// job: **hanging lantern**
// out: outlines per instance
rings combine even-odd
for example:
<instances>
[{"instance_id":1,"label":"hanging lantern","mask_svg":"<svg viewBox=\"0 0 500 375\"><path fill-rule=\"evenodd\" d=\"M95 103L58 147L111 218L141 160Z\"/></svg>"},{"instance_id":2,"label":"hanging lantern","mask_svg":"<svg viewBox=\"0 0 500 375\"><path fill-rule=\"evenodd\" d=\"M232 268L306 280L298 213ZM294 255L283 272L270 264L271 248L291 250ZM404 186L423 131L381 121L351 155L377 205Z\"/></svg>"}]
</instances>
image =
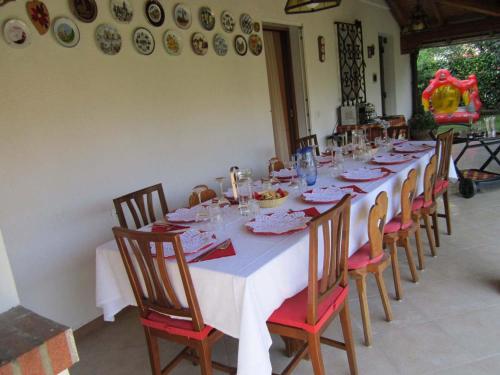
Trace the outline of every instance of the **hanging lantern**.
<instances>
[{"instance_id":1,"label":"hanging lantern","mask_svg":"<svg viewBox=\"0 0 500 375\"><path fill-rule=\"evenodd\" d=\"M419 0L417 3L414 9L413 9L410 23L410 27L409 25L411 31L421 31L427 28L427 16L422 7Z\"/></svg>"},{"instance_id":2,"label":"hanging lantern","mask_svg":"<svg viewBox=\"0 0 500 375\"><path fill-rule=\"evenodd\" d=\"M285 13L288 14L306 13L315 12L339 6L342 0L287 0L285 8Z\"/></svg>"}]
</instances>

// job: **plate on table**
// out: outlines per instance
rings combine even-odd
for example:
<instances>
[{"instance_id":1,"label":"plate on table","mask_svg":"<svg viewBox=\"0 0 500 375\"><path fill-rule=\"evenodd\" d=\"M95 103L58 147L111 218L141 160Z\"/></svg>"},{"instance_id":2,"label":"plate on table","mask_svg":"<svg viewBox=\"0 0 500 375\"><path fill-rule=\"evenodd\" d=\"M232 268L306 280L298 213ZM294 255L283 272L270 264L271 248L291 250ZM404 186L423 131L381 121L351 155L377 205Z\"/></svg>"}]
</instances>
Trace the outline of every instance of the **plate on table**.
<instances>
[{"instance_id":1,"label":"plate on table","mask_svg":"<svg viewBox=\"0 0 500 375\"><path fill-rule=\"evenodd\" d=\"M122 44L121 36L117 29L113 25L109 24L100 24L96 29L95 36L96 42L98 46L102 52L108 55L115 55L120 52Z\"/></svg>"},{"instance_id":2,"label":"plate on table","mask_svg":"<svg viewBox=\"0 0 500 375\"><path fill-rule=\"evenodd\" d=\"M204 29L209 31L214 29L215 25L215 16L212 10L208 7L205 6L200 8L199 15L199 19L201 24Z\"/></svg>"},{"instance_id":3,"label":"plate on table","mask_svg":"<svg viewBox=\"0 0 500 375\"><path fill-rule=\"evenodd\" d=\"M427 144L414 144L409 142L405 142L395 145L394 146L394 151L400 153L413 153L424 152L433 149L434 147Z\"/></svg>"},{"instance_id":4,"label":"plate on table","mask_svg":"<svg viewBox=\"0 0 500 375\"><path fill-rule=\"evenodd\" d=\"M191 208L180 208L173 212L167 214L166 217L167 221L171 223L191 223L196 222L197 214L199 210L204 209L203 205L199 205Z\"/></svg>"},{"instance_id":5,"label":"plate on table","mask_svg":"<svg viewBox=\"0 0 500 375\"><path fill-rule=\"evenodd\" d=\"M243 13L240 17L240 26L243 33L247 34L251 34L253 30L253 21L250 15Z\"/></svg>"},{"instance_id":6,"label":"plate on table","mask_svg":"<svg viewBox=\"0 0 500 375\"><path fill-rule=\"evenodd\" d=\"M151 25L157 27L161 26L164 22L165 18L165 13L163 7L159 1L155 0L148 0L145 5L145 13L147 18Z\"/></svg>"},{"instance_id":7,"label":"plate on table","mask_svg":"<svg viewBox=\"0 0 500 375\"><path fill-rule=\"evenodd\" d=\"M204 34L197 32L192 35L192 39L191 40L193 51L198 55L204 55L207 53L208 49L208 41L205 36Z\"/></svg>"},{"instance_id":8,"label":"plate on table","mask_svg":"<svg viewBox=\"0 0 500 375\"><path fill-rule=\"evenodd\" d=\"M218 56L224 56L227 54L228 50L228 45L226 41L226 40L222 34L217 33L214 36L213 42L215 51Z\"/></svg>"},{"instance_id":9,"label":"plate on table","mask_svg":"<svg viewBox=\"0 0 500 375\"><path fill-rule=\"evenodd\" d=\"M280 180L289 180L293 177L297 177L297 172L294 170L289 169L285 168L278 171L273 171L271 172L271 176Z\"/></svg>"},{"instance_id":10,"label":"plate on table","mask_svg":"<svg viewBox=\"0 0 500 375\"><path fill-rule=\"evenodd\" d=\"M356 195L351 188L325 187L320 187L309 190L305 192L301 195L302 200L308 203L329 204L333 204L339 202L346 194L350 194L353 199Z\"/></svg>"},{"instance_id":11,"label":"plate on table","mask_svg":"<svg viewBox=\"0 0 500 375\"><path fill-rule=\"evenodd\" d=\"M3 30L4 37L6 41L11 47L18 48L24 48L31 44L32 37L30 30L27 25L23 21L16 19L9 19L5 24Z\"/></svg>"},{"instance_id":12,"label":"plate on table","mask_svg":"<svg viewBox=\"0 0 500 375\"><path fill-rule=\"evenodd\" d=\"M180 234L180 238L185 255L193 254L208 248L214 244L217 240L215 234L211 232L206 232L193 229L190 229ZM171 243L163 243L164 258L170 258L175 257L173 246ZM151 246L151 251L153 255L156 255L156 249L154 243Z\"/></svg>"},{"instance_id":13,"label":"plate on table","mask_svg":"<svg viewBox=\"0 0 500 375\"><path fill-rule=\"evenodd\" d=\"M373 163L384 165L399 164L405 163L410 161L413 159L411 156L400 153L398 154L387 154L377 155L372 158Z\"/></svg>"},{"instance_id":14,"label":"plate on table","mask_svg":"<svg viewBox=\"0 0 500 375\"><path fill-rule=\"evenodd\" d=\"M227 11L223 11L221 15L221 24L224 31L228 33L232 33L234 31L235 23L234 18L231 13Z\"/></svg>"},{"instance_id":15,"label":"plate on table","mask_svg":"<svg viewBox=\"0 0 500 375\"><path fill-rule=\"evenodd\" d=\"M192 17L190 8L187 6L181 3L180 3L175 6L173 17L174 15L174 20L178 27L182 29L188 29L191 25L192 21Z\"/></svg>"},{"instance_id":16,"label":"plate on table","mask_svg":"<svg viewBox=\"0 0 500 375\"><path fill-rule=\"evenodd\" d=\"M366 168L358 168L360 169L355 169L343 172L340 176L345 180L355 182L366 182L378 180L383 178L387 176L392 172L379 168L372 169Z\"/></svg>"},{"instance_id":17,"label":"plate on table","mask_svg":"<svg viewBox=\"0 0 500 375\"><path fill-rule=\"evenodd\" d=\"M244 36L240 35L235 36L234 45L236 51L238 55L242 56L246 55L248 48L247 42Z\"/></svg>"},{"instance_id":18,"label":"plate on table","mask_svg":"<svg viewBox=\"0 0 500 375\"><path fill-rule=\"evenodd\" d=\"M70 0L70 7L74 15L81 21L87 23L93 22L96 18L98 13L98 9L95 0Z\"/></svg>"},{"instance_id":19,"label":"plate on table","mask_svg":"<svg viewBox=\"0 0 500 375\"><path fill-rule=\"evenodd\" d=\"M249 38L249 43L248 41L250 51L253 55L258 56L262 53L263 48L263 44L262 40L260 36L256 34L252 34Z\"/></svg>"},{"instance_id":20,"label":"plate on table","mask_svg":"<svg viewBox=\"0 0 500 375\"><path fill-rule=\"evenodd\" d=\"M332 162L332 156L330 155L320 155L322 156L317 156L315 157L319 164L327 164Z\"/></svg>"},{"instance_id":21,"label":"plate on table","mask_svg":"<svg viewBox=\"0 0 500 375\"><path fill-rule=\"evenodd\" d=\"M55 20L53 24L53 31L55 38L59 44L65 47L70 48L75 47L79 43L80 39L80 34L79 30L77 26L70 18L60 17Z\"/></svg>"},{"instance_id":22,"label":"plate on table","mask_svg":"<svg viewBox=\"0 0 500 375\"><path fill-rule=\"evenodd\" d=\"M111 0L110 4L111 8L111 13L114 19L120 22L128 23L132 20L133 16L133 8L131 2L128 0Z\"/></svg>"},{"instance_id":23,"label":"plate on table","mask_svg":"<svg viewBox=\"0 0 500 375\"><path fill-rule=\"evenodd\" d=\"M133 43L135 48L139 53L144 55L148 55L152 54L155 48L155 41L153 36L151 32L145 28L141 27L136 28L133 34Z\"/></svg>"},{"instance_id":24,"label":"plate on table","mask_svg":"<svg viewBox=\"0 0 500 375\"><path fill-rule=\"evenodd\" d=\"M311 217L306 215L303 211L291 212L282 210L269 214L263 214L258 216L245 224L246 227L253 233L263 235L278 235L287 234L306 229L308 224L312 219Z\"/></svg>"},{"instance_id":25,"label":"plate on table","mask_svg":"<svg viewBox=\"0 0 500 375\"><path fill-rule=\"evenodd\" d=\"M174 31L172 30L167 30L164 34L163 39L164 45L166 50L168 54L175 56L177 56L181 54L183 45L181 37Z\"/></svg>"}]
</instances>

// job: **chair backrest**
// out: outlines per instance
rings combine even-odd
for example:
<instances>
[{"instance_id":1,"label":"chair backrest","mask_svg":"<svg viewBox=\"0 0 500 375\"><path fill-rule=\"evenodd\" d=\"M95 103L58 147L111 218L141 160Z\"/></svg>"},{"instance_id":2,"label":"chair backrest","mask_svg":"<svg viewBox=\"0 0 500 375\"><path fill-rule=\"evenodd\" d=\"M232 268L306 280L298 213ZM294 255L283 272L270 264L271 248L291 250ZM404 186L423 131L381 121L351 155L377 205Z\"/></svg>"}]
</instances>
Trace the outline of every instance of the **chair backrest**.
<instances>
[{"instance_id":1,"label":"chair backrest","mask_svg":"<svg viewBox=\"0 0 500 375\"><path fill-rule=\"evenodd\" d=\"M198 185L193 188L193 190L198 188L202 188L206 189L204 190L200 193L200 197L198 197L198 194L194 192L190 195L188 200L189 206L190 207L196 206L197 205L201 203L212 199L216 197L217 195L215 191L211 189L209 189L207 185Z\"/></svg>"},{"instance_id":2,"label":"chair backrest","mask_svg":"<svg viewBox=\"0 0 500 375\"><path fill-rule=\"evenodd\" d=\"M368 231L370 246L370 258L373 259L379 256L383 251L383 247L384 229L386 221L387 212L388 204L388 197L386 192L383 191L378 194L376 198L375 203L371 208L369 212L368 225Z\"/></svg>"},{"instance_id":3,"label":"chair backrest","mask_svg":"<svg viewBox=\"0 0 500 375\"><path fill-rule=\"evenodd\" d=\"M405 180L402 185L401 192L401 221L403 225L412 221L412 209L413 201L416 195L416 191L417 173L415 169L411 169L408 174L407 178Z\"/></svg>"},{"instance_id":4,"label":"chair backrest","mask_svg":"<svg viewBox=\"0 0 500 375\"><path fill-rule=\"evenodd\" d=\"M351 199L351 195L346 195L337 205L312 220L310 225L309 236L309 261L308 294L307 323L312 325L316 324L318 317L318 305L326 298L331 295L338 286L344 287L348 285L347 276L347 257L348 253ZM319 254L318 245L318 230L322 230L324 250L322 270L322 279L318 282L318 258Z\"/></svg>"},{"instance_id":5,"label":"chair backrest","mask_svg":"<svg viewBox=\"0 0 500 375\"><path fill-rule=\"evenodd\" d=\"M191 318L195 330L199 331L205 328L189 269L184 254L179 234L165 233L155 233L132 230L116 227L113 230L127 273L130 282L140 311L141 317L146 318L150 312L166 314L172 317ZM171 276L167 270L164 248L167 244L172 244L175 255L175 262L181 279L188 307L182 307L178 296L174 290Z\"/></svg>"},{"instance_id":6,"label":"chair backrest","mask_svg":"<svg viewBox=\"0 0 500 375\"><path fill-rule=\"evenodd\" d=\"M279 158L275 157L274 157L269 160L269 166L268 168L270 173L274 171L279 171L285 168L284 164Z\"/></svg>"},{"instance_id":7,"label":"chair backrest","mask_svg":"<svg viewBox=\"0 0 500 375\"><path fill-rule=\"evenodd\" d=\"M306 147L313 147L315 150L316 155L319 156L320 154L318 143L317 136L318 135L315 134L307 136L297 139L296 144L296 149Z\"/></svg>"},{"instance_id":8,"label":"chair backrest","mask_svg":"<svg viewBox=\"0 0 500 375\"><path fill-rule=\"evenodd\" d=\"M113 201L118 218L120 226L124 228L129 228L123 208L123 204L126 204L133 219L136 229L156 221L155 208L153 202L155 193L157 194L163 216L168 213L168 208L163 189L161 184L157 184L152 186L136 191L114 199Z\"/></svg>"},{"instance_id":9,"label":"chair backrest","mask_svg":"<svg viewBox=\"0 0 500 375\"><path fill-rule=\"evenodd\" d=\"M447 132L442 133L437 136L436 150L435 154L439 155L439 160L437 172L437 179L444 180L448 180L449 169L450 165L451 156L453 143L453 129L449 129Z\"/></svg>"},{"instance_id":10,"label":"chair backrest","mask_svg":"<svg viewBox=\"0 0 500 375\"><path fill-rule=\"evenodd\" d=\"M435 153L431 158L425 169L424 178L424 202L429 202L434 200L434 187L436 179L437 169L437 159L438 157Z\"/></svg>"}]
</instances>

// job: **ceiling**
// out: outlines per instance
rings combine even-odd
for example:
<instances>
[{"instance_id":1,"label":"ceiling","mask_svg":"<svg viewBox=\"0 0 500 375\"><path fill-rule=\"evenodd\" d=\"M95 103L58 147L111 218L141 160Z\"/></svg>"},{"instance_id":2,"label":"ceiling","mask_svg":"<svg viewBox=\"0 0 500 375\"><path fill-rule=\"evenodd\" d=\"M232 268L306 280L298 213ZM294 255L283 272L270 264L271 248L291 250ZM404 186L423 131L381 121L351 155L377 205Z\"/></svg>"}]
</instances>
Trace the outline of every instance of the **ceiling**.
<instances>
[{"instance_id":1,"label":"ceiling","mask_svg":"<svg viewBox=\"0 0 500 375\"><path fill-rule=\"evenodd\" d=\"M402 31L401 42L402 53L412 52L426 46L441 45L474 38L500 37L500 0L419 0L426 17L427 29L416 32L409 30L412 15L418 0L385 0Z\"/></svg>"}]
</instances>

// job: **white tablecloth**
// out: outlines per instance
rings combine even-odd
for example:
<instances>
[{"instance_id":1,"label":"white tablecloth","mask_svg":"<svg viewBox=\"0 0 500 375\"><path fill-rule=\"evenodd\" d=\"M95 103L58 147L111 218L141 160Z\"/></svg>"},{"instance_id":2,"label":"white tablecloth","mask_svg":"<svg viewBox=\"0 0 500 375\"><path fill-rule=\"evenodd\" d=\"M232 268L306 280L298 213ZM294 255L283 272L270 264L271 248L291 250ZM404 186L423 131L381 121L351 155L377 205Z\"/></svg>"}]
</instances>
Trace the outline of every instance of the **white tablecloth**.
<instances>
[{"instance_id":1,"label":"white tablecloth","mask_svg":"<svg viewBox=\"0 0 500 375\"><path fill-rule=\"evenodd\" d=\"M226 226L225 232L229 235L237 252L235 256L191 264L190 270L205 323L239 340L238 361L238 375L271 374L269 351L272 341L266 325L267 317L287 299L307 286L308 264L308 230L293 234L281 236L259 236L250 233L243 225L248 219L238 215L236 208L232 208L225 218ZM388 220L400 211L400 186L411 168L416 168L418 173L418 192L422 193L424 169L434 151L429 151L409 163L387 166L397 172L381 180L355 184L369 193L359 195L352 201L349 254L353 253L368 240L367 229L368 212L378 193L385 190L389 196ZM111 241L96 248L96 304L103 309L105 321L113 321L115 314L128 305L136 305L130 285L115 242ZM327 167L321 167L316 186L325 186L329 184L340 186L352 184L329 176ZM281 207L296 209L312 207L292 197ZM178 277L173 279L176 291L183 290ZM326 211L331 205L316 205L320 212ZM349 161L352 167L361 166L360 162ZM451 168L450 177L456 177L455 169Z\"/></svg>"}]
</instances>

